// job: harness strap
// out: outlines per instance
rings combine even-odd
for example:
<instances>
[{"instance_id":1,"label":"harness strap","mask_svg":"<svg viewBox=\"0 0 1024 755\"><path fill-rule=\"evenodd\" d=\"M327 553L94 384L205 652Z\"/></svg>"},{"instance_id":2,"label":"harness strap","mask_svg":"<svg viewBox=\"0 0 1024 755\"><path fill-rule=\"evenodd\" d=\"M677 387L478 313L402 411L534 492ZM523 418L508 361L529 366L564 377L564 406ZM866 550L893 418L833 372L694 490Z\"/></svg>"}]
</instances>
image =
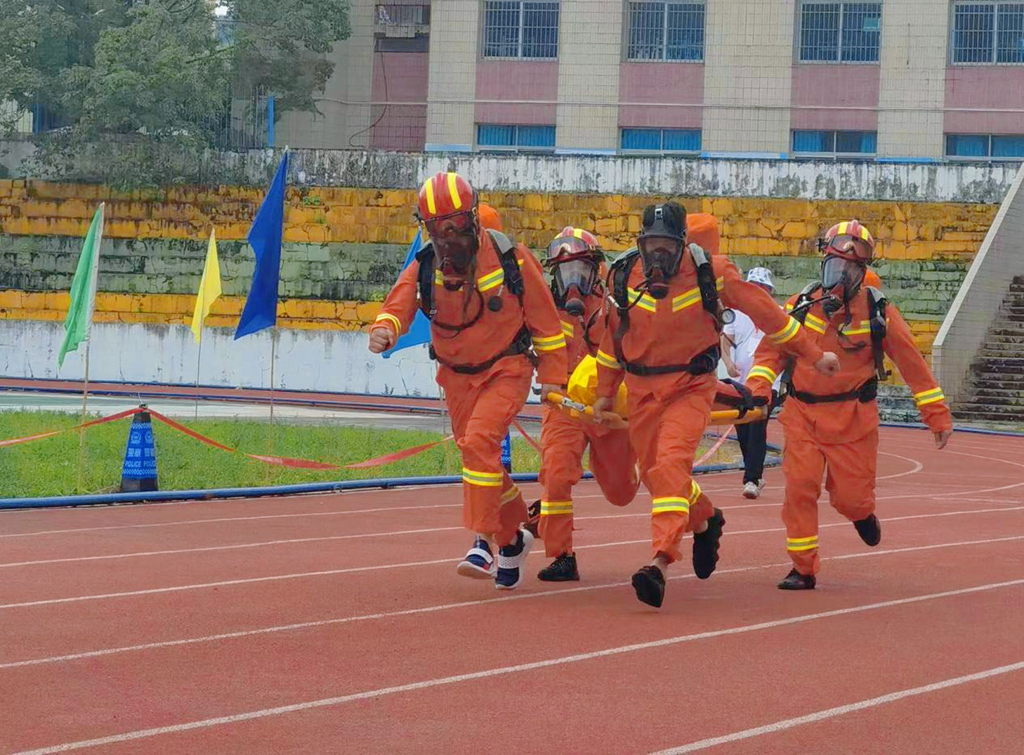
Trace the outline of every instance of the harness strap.
<instances>
[{"instance_id":1,"label":"harness strap","mask_svg":"<svg viewBox=\"0 0 1024 755\"><path fill-rule=\"evenodd\" d=\"M788 393L801 402L808 404L835 403L856 400L862 403L869 403L877 398L878 377L873 377L858 388L844 393L834 394L815 394L796 390L791 383Z\"/></svg>"},{"instance_id":2,"label":"harness strap","mask_svg":"<svg viewBox=\"0 0 1024 755\"><path fill-rule=\"evenodd\" d=\"M535 366L537 362L536 356L532 351L532 340L528 328L524 325L517 334L511 344L505 349L484 362L475 364L458 364L447 362L438 357L432 343L429 348L430 357L443 366L459 374L478 374L487 370L501 359L510 356L525 355Z\"/></svg>"},{"instance_id":3,"label":"harness strap","mask_svg":"<svg viewBox=\"0 0 1024 755\"><path fill-rule=\"evenodd\" d=\"M719 347L715 345L697 355L688 363L680 365L645 365L634 362L625 361L617 353L617 358L625 371L632 375L647 376L685 372L695 376L711 373L716 371L720 355Z\"/></svg>"}]
</instances>

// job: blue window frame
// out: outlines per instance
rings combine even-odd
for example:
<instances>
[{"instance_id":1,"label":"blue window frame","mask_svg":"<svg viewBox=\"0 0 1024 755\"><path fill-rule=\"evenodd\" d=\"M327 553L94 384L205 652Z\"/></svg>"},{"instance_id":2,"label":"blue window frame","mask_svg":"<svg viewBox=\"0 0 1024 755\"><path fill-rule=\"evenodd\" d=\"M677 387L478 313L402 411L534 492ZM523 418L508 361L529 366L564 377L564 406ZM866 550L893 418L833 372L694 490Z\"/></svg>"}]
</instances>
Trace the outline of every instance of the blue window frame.
<instances>
[{"instance_id":1,"label":"blue window frame","mask_svg":"<svg viewBox=\"0 0 1024 755\"><path fill-rule=\"evenodd\" d=\"M484 32L483 57L491 58L556 59L558 54L559 2L550 0L486 0L484 8Z\"/></svg>"},{"instance_id":2,"label":"blue window frame","mask_svg":"<svg viewBox=\"0 0 1024 755\"><path fill-rule=\"evenodd\" d=\"M705 2L669 2L665 0L646 0L641 2L628 2L629 36L628 40L627 59L633 61L702 61L704 56Z\"/></svg>"},{"instance_id":3,"label":"blue window frame","mask_svg":"<svg viewBox=\"0 0 1024 755\"><path fill-rule=\"evenodd\" d=\"M872 63L879 62L881 27L881 2L849 2L837 0L815 2L804 0L800 5L799 62Z\"/></svg>"},{"instance_id":4,"label":"blue window frame","mask_svg":"<svg viewBox=\"0 0 1024 755\"><path fill-rule=\"evenodd\" d=\"M478 124L477 131L477 141L479 148L487 150L528 151L549 151L555 147L555 125L510 125Z\"/></svg>"},{"instance_id":5,"label":"blue window frame","mask_svg":"<svg viewBox=\"0 0 1024 755\"><path fill-rule=\"evenodd\" d=\"M946 134L946 157L956 159L981 160L1011 160L1024 161L1024 135L950 134Z\"/></svg>"},{"instance_id":6,"label":"blue window frame","mask_svg":"<svg viewBox=\"0 0 1024 755\"><path fill-rule=\"evenodd\" d=\"M821 157L860 156L873 156L877 149L877 132L863 131L800 130L793 130L792 135L792 150L795 155Z\"/></svg>"},{"instance_id":7,"label":"blue window frame","mask_svg":"<svg viewBox=\"0 0 1024 755\"><path fill-rule=\"evenodd\" d=\"M953 20L951 32L950 57L952 64L1024 64L1024 3L997 0L988 2L955 2L953 10Z\"/></svg>"},{"instance_id":8,"label":"blue window frame","mask_svg":"<svg viewBox=\"0 0 1024 755\"><path fill-rule=\"evenodd\" d=\"M637 151L654 152L700 153L702 145L702 133L700 129L662 129L622 128L621 133L621 150L629 152Z\"/></svg>"}]
</instances>

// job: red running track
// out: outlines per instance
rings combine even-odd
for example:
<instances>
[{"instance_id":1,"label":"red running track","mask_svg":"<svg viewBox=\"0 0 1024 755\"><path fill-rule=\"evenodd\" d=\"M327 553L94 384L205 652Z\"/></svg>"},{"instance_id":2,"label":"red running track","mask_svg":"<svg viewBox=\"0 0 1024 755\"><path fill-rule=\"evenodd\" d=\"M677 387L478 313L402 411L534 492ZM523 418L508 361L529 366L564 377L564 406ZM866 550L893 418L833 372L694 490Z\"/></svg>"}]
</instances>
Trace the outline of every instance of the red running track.
<instances>
[{"instance_id":1,"label":"red running track","mask_svg":"<svg viewBox=\"0 0 1024 755\"><path fill-rule=\"evenodd\" d=\"M728 518L720 569L707 583L695 580L684 562L672 573L665 607L659 612L637 603L627 578L648 557L647 495L623 511L604 504L592 483L580 485L578 550L583 582L545 586L532 577L545 558L532 554L527 583L512 595L455 575L454 565L469 543L459 524L460 491L453 487L354 492L331 496L2 513L0 527L0 751L249 752L437 753L479 750L523 753L792 752L864 753L1019 752L1024 721L1024 439L960 434L939 454L923 430L883 430L879 491L883 544L870 550L826 504L822 511L823 570L815 593L782 593L773 586L789 569L779 517L782 472L771 470L762 500L744 501L737 473L705 478L702 483Z\"/></svg>"}]
</instances>

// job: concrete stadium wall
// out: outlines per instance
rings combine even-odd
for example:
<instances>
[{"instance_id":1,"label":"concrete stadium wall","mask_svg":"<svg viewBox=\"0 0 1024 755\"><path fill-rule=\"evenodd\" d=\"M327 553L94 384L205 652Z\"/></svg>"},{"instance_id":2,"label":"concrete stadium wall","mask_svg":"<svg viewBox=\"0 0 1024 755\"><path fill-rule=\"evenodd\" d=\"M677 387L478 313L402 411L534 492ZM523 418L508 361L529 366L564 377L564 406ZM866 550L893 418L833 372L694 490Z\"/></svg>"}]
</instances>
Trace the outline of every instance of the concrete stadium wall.
<instances>
[{"instance_id":1,"label":"concrete stadium wall","mask_svg":"<svg viewBox=\"0 0 1024 755\"><path fill-rule=\"evenodd\" d=\"M434 368L424 345L404 350L387 359L368 353L366 333L359 332L295 330L281 329L276 334L275 389L360 393L380 395L438 397ZM195 385L199 350L187 326L99 323L93 325L90 348L90 379L100 381ZM57 355L64 336L63 323L26 320L4 320L0 322L0 375L6 377L81 380L84 372L84 347L67 356L63 369L57 371ZM271 332L267 331L234 342L232 329L212 328L205 332L199 384L219 387L270 388Z\"/></svg>"},{"instance_id":2,"label":"concrete stadium wall","mask_svg":"<svg viewBox=\"0 0 1024 755\"><path fill-rule=\"evenodd\" d=\"M289 184L299 187L325 186L376 189L414 189L436 171L459 170L481 190L504 192L578 193L785 198L933 202L999 203L1011 185L1018 165L1010 163L974 164L858 162L709 159L693 159L665 156L636 157L612 156L366 152L351 150L292 150ZM281 154L272 150L255 150L243 153L211 153L203 157L205 175L219 176L219 182L266 186L273 174ZM33 150L30 141L0 142L0 177L6 170L12 178L45 177L26 173Z\"/></svg>"}]
</instances>

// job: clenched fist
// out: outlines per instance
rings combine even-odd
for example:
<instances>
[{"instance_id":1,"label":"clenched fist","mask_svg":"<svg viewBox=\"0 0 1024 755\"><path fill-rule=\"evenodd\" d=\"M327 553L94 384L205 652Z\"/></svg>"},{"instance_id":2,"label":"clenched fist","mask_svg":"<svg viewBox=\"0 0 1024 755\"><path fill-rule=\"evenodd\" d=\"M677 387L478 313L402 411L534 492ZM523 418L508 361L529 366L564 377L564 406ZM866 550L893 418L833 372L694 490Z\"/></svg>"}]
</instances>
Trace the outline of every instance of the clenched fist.
<instances>
[{"instance_id":1,"label":"clenched fist","mask_svg":"<svg viewBox=\"0 0 1024 755\"><path fill-rule=\"evenodd\" d=\"M394 343L396 339L389 327L377 327L370 330L369 335L369 349L373 354L378 354L390 348Z\"/></svg>"},{"instance_id":2,"label":"clenched fist","mask_svg":"<svg viewBox=\"0 0 1024 755\"><path fill-rule=\"evenodd\" d=\"M823 356L815 363L815 368L822 374L831 377L838 373L840 368L839 360L836 354L832 352L824 352Z\"/></svg>"}]
</instances>

